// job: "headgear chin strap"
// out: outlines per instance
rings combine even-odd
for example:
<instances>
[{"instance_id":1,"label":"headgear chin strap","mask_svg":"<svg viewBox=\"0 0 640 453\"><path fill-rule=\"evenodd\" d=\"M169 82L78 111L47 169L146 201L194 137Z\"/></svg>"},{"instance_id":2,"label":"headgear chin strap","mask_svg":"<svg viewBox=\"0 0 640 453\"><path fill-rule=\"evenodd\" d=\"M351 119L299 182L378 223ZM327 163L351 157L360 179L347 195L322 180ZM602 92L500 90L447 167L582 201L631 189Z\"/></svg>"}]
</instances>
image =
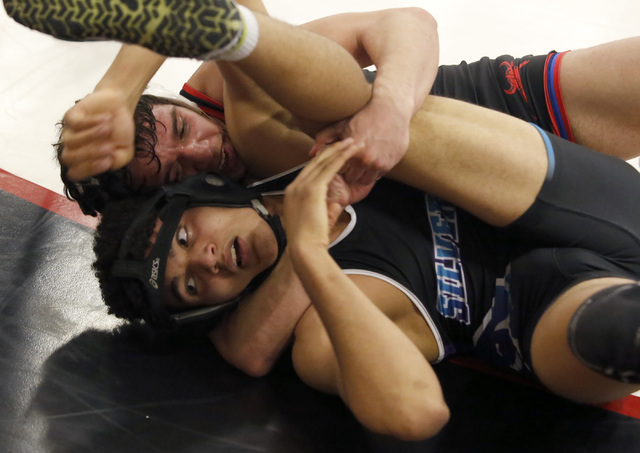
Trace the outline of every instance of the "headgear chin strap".
<instances>
[{"instance_id":1,"label":"headgear chin strap","mask_svg":"<svg viewBox=\"0 0 640 453\"><path fill-rule=\"evenodd\" d=\"M253 290L265 280L280 259L286 244L286 238L279 217L270 215L261 202L262 195L216 173L202 173L188 178L179 183L161 188L141 209L139 213L127 230L120 246L117 259L112 268L112 276L133 279L141 283L149 303L134 297L133 305L147 323L160 330L175 330L183 325L191 326L197 323L208 322L235 306L246 293ZM163 304L165 271L168 257L175 232L185 210L200 206L215 206L237 208L252 207L271 227L278 244L278 257L272 266L254 278L247 288L234 299L221 304L174 313L170 313ZM143 259L138 261L125 258L137 239L136 234L148 219L150 214L157 211L162 224L149 254Z\"/></svg>"}]
</instances>

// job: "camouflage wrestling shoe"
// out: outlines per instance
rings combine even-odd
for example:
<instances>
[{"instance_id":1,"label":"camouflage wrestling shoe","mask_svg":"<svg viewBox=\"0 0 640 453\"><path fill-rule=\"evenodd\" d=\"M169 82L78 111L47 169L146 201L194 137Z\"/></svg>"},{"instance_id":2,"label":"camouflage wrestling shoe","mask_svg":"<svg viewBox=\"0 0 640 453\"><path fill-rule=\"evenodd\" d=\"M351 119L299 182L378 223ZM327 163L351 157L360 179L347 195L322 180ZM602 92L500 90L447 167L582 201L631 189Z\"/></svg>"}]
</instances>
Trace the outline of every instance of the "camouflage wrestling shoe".
<instances>
[{"instance_id":1,"label":"camouflage wrestling shoe","mask_svg":"<svg viewBox=\"0 0 640 453\"><path fill-rule=\"evenodd\" d=\"M112 40L141 45L167 57L212 58L236 47L243 37L244 24L236 3L231 0L3 0L8 15L21 24L59 39L73 41Z\"/></svg>"}]
</instances>

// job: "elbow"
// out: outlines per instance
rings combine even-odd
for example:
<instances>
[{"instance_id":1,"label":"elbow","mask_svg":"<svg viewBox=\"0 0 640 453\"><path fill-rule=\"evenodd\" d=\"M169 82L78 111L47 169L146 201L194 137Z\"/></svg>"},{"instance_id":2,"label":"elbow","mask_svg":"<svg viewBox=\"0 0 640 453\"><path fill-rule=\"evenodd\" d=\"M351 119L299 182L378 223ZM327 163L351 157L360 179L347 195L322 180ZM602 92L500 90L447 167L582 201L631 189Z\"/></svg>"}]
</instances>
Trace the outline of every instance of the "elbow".
<instances>
[{"instance_id":1,"label":"elbow","mask_svg":"<svg viewBox=\"0 0 640 453\"><path fill-rule=\"evenodd\" d=\"M408 404L404 407L389 411L385 411L382 420L376 421L367 421L361 420L366 427L373 431L394 437L404 441L422 441L436 436L444 427L448 422L450 418L450 411L447 405L443 401L439 402L428 402L422 405Z\"/></svg>"},{"instance_id":2,"label":"elbow","mask_svg":"<svg viewBox=\"0 0 640 453\"><path fill-rule=\"evenodd\" d=\"M399 439L406 441L420 441L434 437L441 431L448 422L450 417L450 412L448 406L443 403L441 404L431 404L429 408L424 408L417 411L412 411L404 417L399 417L399 422L393 426L393 430L390 434Z\"/></svg>"},{"instance_id":3,"label":"elbow","mask_svg":"<svg viewBox=\"0 0 640 453\"><path fill-rule=\"evenodd\" d=\"M259 357L248 357L244 359L237 357L233 360L226 359L227 361L250 377L258 378L263 377L269 373L273 367L275 361Z\"/></svg>"},{"instance_id":4,"label":"elbow","mask_svg":"<svg viewBox=\"0 0 640 453\"><path fill-rule=\"evenodd\" d=\"M412 417L411 423L404 427L401 431L397 433L397 437L404 440L411 441L418 441L428 439L437 435L447 424L450 418L450 411L447 405L443 402L442 404L432 405L432 407L424 411L417 417Z\"/></svg>"},{"instance_id":5,"label":"elbow","mask_svg":"<svg viewBox=\"0 0 640 453\"><path fill-rule=\"evenodd\" d=\"M225 340L226 338L216 332L211 332L209 336L216 349L223 359L231 365L248 375L252 377L262 377L270 372L275 362L275 358L269 357L263 354L258 354L252 347L238 347L236 344L235 347Z\"/></svg>"},{"instance_id":6,"label":"elbow","mask_svg":"<svg viewBox=\"0 0 640 453\"><path fill-rule=\"evenodd\" d=\"M242 371L249 376L254 378L258 378L263 377L268 374L271 369L270 367L267 367L260 364L252 364L248 366L237 367Z\"/></svg>"}]
</instances>

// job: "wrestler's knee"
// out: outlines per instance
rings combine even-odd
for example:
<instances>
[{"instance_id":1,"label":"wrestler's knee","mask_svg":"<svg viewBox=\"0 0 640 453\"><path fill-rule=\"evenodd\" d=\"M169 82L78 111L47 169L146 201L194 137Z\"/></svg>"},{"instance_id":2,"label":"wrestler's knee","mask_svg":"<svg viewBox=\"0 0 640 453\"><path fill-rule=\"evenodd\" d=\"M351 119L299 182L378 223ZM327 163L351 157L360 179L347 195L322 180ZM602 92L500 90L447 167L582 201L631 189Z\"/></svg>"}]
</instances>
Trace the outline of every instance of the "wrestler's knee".
<instances>
[{"instance_id":1,"label":"wrestler's knee","mask_svg":"<svg viewBox=\"0 0 640 453\"><path fill-rule=\"evenodd\" d=\"M636 283L609 287L594 294L581 305L571 319L567 330L569 344L572 352L587 367L610 378L626 383L640 384L640 285Z\"/></svg>"},{"instance_id":2,"label":"wrestler's knee","mask_svg":"<svg viewBox=\"0 0 640 453\"><path fill-rule=\"evenodd\" d=\"M547 309L538 322L534 331L531 344L531 359L535 374L548 389L561 396L581 403L602 403L621 398L640 389L640 348L637 335L640 328L640 286L631 280L619 278L603 278L580 283L563 294Z\"/></svg>"}]
</instances>

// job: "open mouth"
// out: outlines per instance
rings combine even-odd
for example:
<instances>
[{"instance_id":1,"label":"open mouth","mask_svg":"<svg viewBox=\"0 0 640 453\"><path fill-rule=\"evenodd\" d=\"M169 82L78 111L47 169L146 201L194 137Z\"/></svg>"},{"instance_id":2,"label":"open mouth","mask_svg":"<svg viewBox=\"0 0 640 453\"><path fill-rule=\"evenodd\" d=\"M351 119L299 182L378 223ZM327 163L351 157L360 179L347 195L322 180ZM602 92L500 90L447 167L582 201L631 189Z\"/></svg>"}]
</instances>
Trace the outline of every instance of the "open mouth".
<instances>
[{"instance_id":1,"label":"open mouth","mask_svg":"<svg viewBox=\"0 0 640 453\"><path fill-rule=\"evenodd\" d=\"M238 238L236 238L233 243L231 247L231 256L234 263L237 267L241 267L242 263L242 256L240 246L238 240Z\"/></svg>"},{"instance_id":2,"label":"open mouth","mask_svg":"<svg viewBox=\"0 0 640 453\"><path fill-rule=\"evenodd\" d=\"M220 162L218 166L218 170L221 171L225 168L227 160L227 154L225 150L223 148L221 151L221 158Z\"/></svg>"}]
</instances>

